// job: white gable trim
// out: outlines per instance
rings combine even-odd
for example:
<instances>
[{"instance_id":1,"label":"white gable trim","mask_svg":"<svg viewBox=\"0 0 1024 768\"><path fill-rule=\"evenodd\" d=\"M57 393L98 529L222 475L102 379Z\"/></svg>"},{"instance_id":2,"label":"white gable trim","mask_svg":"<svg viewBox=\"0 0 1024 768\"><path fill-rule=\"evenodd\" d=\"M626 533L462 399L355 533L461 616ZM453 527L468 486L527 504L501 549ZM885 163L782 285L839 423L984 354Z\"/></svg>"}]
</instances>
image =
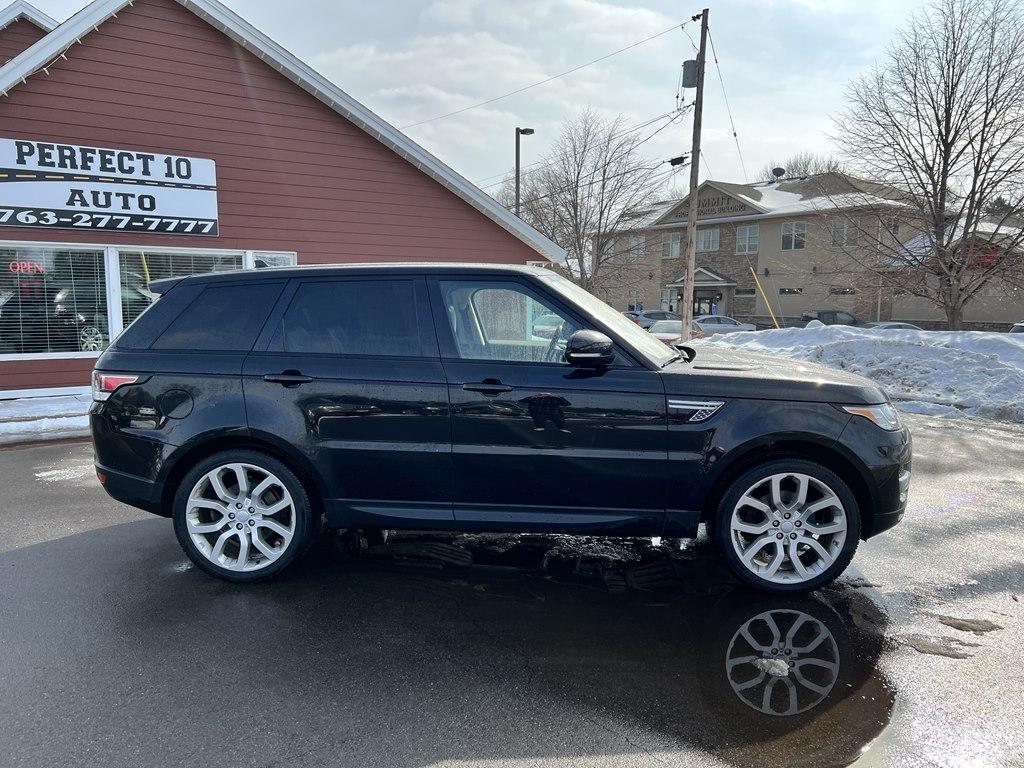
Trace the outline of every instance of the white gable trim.
<instances>
[{"instance_id":1,"label":"white gable trim","mask_svg":"<svg viewBox=\"0 0 1024 768\"><path fill-rule=\"evenodd\" d=\"M3 29L21 17L34 24L46 32L50 32L58 26L58 22L38 9L23 0L15 0L11 4L0 10L0 29Z\"/></svg>"},{"instance_id":2,"label":"white gable trim","mask_svg":"<svg viewBox=\"0 0 1024 768\"><path fill-rule=\"evenodd\" d=\"M234 40L252 53L471 205L528 246L553 261L565 261L565 251L538 231L513 214L476 186L268 37L216 0L176 0L184 7ZM89 5L0 69L0 93L5 93L54 59L83 36L129 4L132 0L95 0Z\"/></svg>"},{"instance_id":3,"label":"white gable trim","mask_svg":"<svg viewBox=\"0 0 1024 768\"><path fill-rule=\"evenodd\" d=\"M694 275L694 287L726 287L737 286L736 282L710 270L703 267L697 266ZM668 284L666 287L683 287L685 284L685 277L679 277L673 282Z\"/></svg>"}]
</instances>

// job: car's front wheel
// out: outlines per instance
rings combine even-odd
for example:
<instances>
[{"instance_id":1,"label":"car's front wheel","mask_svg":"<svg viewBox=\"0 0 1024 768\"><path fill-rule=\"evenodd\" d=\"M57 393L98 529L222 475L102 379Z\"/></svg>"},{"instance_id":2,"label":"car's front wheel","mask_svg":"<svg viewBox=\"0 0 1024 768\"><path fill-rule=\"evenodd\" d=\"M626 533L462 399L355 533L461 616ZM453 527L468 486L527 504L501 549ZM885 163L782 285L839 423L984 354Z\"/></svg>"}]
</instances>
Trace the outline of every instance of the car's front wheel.
<instances>
[{"instance_id":1,"label":"car's front wheel","mask_svg":"<svg viewBox=\"0 0 1024 768\"><path fill-rule=\"evenodd\" d=\"M717 547L738 577L751 586L772 592L800 592L813 590L835 579L850 564L860 537L860 511L853 493L842 479L826 467L802 459L779 459L749 470L733 481L722 498L713 521L713 534Z\"/></svg>"},{"instance_id":2,"label":"car's front wheel","mask_svg":"<svg viewBox=\"0 0 1024 768\"><path fill-rule=\"evenodd\" d=\"M316 531L314 513L306 490L292 471L277 459L254 451L238 450L218 453L198 463L182 479L175 495L173 514L174 528L179 542L192 561L203 570L222 579L239 582L257 581L277 575L306 551Z\"/></svg>"}]
</instances>

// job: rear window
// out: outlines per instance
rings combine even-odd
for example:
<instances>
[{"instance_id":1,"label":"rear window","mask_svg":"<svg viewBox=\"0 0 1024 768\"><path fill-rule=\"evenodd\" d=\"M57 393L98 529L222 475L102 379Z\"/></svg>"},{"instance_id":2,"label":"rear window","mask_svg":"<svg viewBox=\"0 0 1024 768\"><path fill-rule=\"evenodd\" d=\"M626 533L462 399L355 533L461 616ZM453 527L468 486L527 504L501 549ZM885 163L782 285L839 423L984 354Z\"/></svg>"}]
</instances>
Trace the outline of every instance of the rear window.
<instances>
[{"instance_id":1,"label":"rear window","mask_svg":"<svg viewBox=\"0 0 1024 768\"><path fill-rule=\"evenodd\" d=\"M268 315L280 293L283 283L251 283L251 284L208 287L166 328L153 345L153 349L170 350L221 351L248 352L252 347Z\"/></svg>"},{"instance_id":2,"label":"rear window","mask_svg":"<svg viewBox=\"0 0 1024 768\"><path fill-rule=\"evenodd\" d=\"M417 317L417 293L414 280L351 280L304 283L300 286L283 318L273 346L289 353L378 356L423 356L423 351Z\"/></svg>"}]
</instances>

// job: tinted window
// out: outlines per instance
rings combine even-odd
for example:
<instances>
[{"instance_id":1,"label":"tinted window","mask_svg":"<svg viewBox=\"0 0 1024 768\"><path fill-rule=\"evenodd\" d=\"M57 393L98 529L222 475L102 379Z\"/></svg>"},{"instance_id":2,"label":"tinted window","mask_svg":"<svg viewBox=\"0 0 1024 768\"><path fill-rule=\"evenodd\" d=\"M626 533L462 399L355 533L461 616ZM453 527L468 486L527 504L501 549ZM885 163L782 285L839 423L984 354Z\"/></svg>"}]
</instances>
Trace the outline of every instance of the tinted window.
<instances>
[{"instance_id":1,"label":"tinted window","mask_svg":"<svg viewBox=\"0 0 1024 768\"><path fill-rule=\"evenodd\" d=\"M280 344L285 352L380 356L422 356L422 352L417 317L415 282L411 280L352 280L304 283L298 289L283 319L279 334Z\"/></svg>"},{"instance_id":2,"label":"tinted window","mask_svg":"<svg viewBox=\"0 0 1024 768\"><path fill-rule=\"evenodd\" d=\"M212 351L246 351L250 350L282 288L283 283L251 283L253 284L208 287L178 316L153 344L153 349Z\"/></svg>"}]
</instances>

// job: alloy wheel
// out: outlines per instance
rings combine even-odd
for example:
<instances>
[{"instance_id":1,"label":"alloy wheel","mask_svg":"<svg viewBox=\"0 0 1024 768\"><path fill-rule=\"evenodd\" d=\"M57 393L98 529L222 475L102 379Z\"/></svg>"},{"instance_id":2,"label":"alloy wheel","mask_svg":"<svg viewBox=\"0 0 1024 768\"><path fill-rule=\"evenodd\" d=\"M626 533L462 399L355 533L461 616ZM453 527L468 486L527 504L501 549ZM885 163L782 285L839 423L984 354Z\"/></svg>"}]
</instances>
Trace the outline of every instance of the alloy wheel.
<instances>
[{"instance_id":1,"label":"alloy wheel","mask_svg":"<svg viewBox=\"0 0 1024 768\"><path fill-rule=\"evenodd\" d=\"M769 582L780 584L796 584L808 581L822 574L840 557L847 534L847 518L845 509L837 494L824 482L807 474L788 472L775 474L757 481L743 493L733 509L730 520L730 539L741 564L751 573Z\"/></svg>"},{"instance_id":2,"label":"alloy wheel","mask_svg":"<svg viewBox=\"0 0 1024 768\"><path fill-rule=\"evenodd\" d=\"M249 463L232 463L219 466L203 475L192 488L186 504L185 520L187 532L198 550L213 564L232 571L248 572L261 570L281 558L295 537L296 511L291 494L279 478L265 469Z\"/></svg>"},{"instance_id":3,"label":"alloy wheel","mask_svg":"<svg viewBox=\"0 0 1024 768\"><path fill-rule=\"evenodd\" d=\"M101 330L94 326L85 326L79 330L79 340L80 350L84 352L91 352L102 351L105 347L105 339Z\"/></svg>"},{"instance_id":4,"label":"alloy wheel","mask_svg":"<svg viewBox=\"0 0 1024 768\"><path fill-rule=\"evenodd\" d=\"M736 696L746 704L764 714L776 716L791 716L807 711L821 703L830 693L839 676L840 660L838 644L826 625L807 613L792 609L778 609L764 612L750 619L735 632L728 648L726 660L726 674Z\"/></svg>"}]
</instances>

